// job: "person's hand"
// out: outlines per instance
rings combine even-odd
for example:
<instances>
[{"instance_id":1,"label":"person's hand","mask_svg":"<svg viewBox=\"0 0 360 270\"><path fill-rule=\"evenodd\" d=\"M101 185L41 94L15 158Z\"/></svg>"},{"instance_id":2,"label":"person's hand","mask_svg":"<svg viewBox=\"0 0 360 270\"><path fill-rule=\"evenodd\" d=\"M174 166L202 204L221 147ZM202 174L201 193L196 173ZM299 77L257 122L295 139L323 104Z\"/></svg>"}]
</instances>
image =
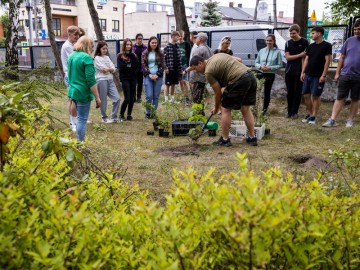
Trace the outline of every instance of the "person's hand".
<instances>
[{"instance_id":1,"label":"person's hand","mask_svg":"<svg viewBox=\"0 0 360 270\"><path fill-rule=\"evenodd\" d=\"M339 74L335 74L334 79L335 82L337 82L339 78Z\"/></svg>"},{"instance_id":2,"label":"person's hand","mask_svg":"<svg viewBox=\"0 0 360 270\"><path fill-rule=\"evenodd\" d=\"M325 79L327 79L323 76L321 76L319 80L320 85L321 84L325 83Z\"/></svg>"},{"instance_id":3,"label":"person's hand","mask_svg":"<svg viewBox=\"0 0 360 270\"><path fill-rule=\"evenodd\" d=\"M212 114L214 115L218 113L220 111L219 108L213 108L211 111Z\"/></svg>"},{"instance_id":4,"label":"person's hand","mask_svg":"<svg viewBox=\"0 0 360 270\"><path fill-rule=\"evenodd\" d=\"M169 70L167 68L165 71L166 74L169 74Z\"/></svg>"},{"instance_id":5,"label":"person's hand","mask_svg":"<svg viewBox=\"0 0 360 270\"><path fill-rule=\"evenodd\" d=\"M304 82L305 74L303 73L301 73L300 78L301 81Z\"/></svg>"},{"instance_id":6,"label":"person's hand","mask_svg":"<svg viewBox=\"0 0 360 270\"><path fill-rule=\"evenodd\" d=\"M101 102L100 98L96 98L95 100L96 104L96 108L99 108L101 106Z\"/></svg>"}]
</instances>

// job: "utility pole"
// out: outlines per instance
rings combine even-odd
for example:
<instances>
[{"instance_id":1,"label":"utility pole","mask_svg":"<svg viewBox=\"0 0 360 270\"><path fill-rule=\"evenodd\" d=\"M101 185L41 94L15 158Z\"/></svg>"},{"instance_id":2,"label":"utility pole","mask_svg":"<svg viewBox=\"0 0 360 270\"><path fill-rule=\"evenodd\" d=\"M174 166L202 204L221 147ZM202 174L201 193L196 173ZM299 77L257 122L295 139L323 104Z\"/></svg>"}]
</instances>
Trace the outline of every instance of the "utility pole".
<instances>
[{"instance_id":1,"label":"utility pole","mask_svg":"<svg viewBox=\"0 0 360 270\"><path fill-rule=\"evenodd\" d=\"M33 28L32 13L32 9L33 9L31 0L27 0L26 3L26 9L28 13L29 27L29 42L30 46L33 46Z\"/></svg>"}]
</instances>

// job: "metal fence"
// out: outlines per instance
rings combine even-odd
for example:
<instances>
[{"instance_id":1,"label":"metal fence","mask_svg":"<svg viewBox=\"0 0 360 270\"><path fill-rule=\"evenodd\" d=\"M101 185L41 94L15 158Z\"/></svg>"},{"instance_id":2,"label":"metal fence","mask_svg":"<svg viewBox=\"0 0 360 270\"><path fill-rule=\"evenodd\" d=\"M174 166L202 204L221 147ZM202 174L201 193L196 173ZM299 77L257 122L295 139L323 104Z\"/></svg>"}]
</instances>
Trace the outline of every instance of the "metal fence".
<instances>
[{"instance_id":1,"label":"metal fence","mask_svg":"<svg viewBox=\"0 0 360 270\"><path fill-rule=\"evenodd\" d=\"M284 54L285 44L290 38L288 28L263 28L249 29L215 30L207 32L208 37L208 46L213 50L218 48L220 41L223 36L231 36L232 39L231 46L235 56L240 57L247 66L254 66L258 51L266 46L265 37L270 33L274 33L276 37L276 41L279 48ZM50 45L46 46L35 46L23 47L19 46L19 66L25 68L37 68L44 65L52 68L56 67L55 59ZM353 24L359 16L350 19L349 25L323 25L325 32L324 39L331 43L333 48L333 60L330 66L335 67L339 58L341 49L346 39L353 34L352 29ZM123 40L107 40L110 57L114 64L117 65L117 55L120 51ZM170 33L159 33L157 36L162 49L167 45L170 39ZM5 61L5 48L0 48L0 63ZM64 42L57 42L59 50ZM308 33L310 33L312 27L308 27ZM144 39L144 43L147 44L146 39ZM286 62L284 57L284 63Z\"/></svg>"}]
</instances>

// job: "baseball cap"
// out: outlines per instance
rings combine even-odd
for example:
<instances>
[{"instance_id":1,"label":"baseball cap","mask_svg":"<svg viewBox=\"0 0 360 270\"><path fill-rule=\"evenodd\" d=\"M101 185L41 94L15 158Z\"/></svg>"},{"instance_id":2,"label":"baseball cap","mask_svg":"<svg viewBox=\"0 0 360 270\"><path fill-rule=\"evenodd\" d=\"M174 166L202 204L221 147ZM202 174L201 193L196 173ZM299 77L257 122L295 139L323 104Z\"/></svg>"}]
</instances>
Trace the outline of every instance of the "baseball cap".
<instances>
[{"instance_id":1,"label":"baseball cap","mask_svg":"<svg viewBox=\"0 0 360 270\"><path fill-rule=\"evenodd\" d=\"M199 37L207 40L208 38L207 34L203 32L199 32L196 36L195 34L195 37Z\"/></svg>"}]
</instances>

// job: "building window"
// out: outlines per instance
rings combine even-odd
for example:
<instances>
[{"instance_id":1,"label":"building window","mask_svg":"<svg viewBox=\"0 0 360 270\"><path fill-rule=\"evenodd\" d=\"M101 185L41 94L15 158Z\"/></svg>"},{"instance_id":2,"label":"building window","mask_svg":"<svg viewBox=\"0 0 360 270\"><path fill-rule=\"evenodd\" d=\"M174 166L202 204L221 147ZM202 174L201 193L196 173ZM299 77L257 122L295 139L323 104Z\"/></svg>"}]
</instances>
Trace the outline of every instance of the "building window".
<instances>
[{"instance_id":1,"label":"building window","mask_svg":"<svg viewBox=\"0 0 360 270\"><path fill-rule=\"evenodd\" d=\"M113 20L112 23L112 32L119 32L119 20Z\"/></svg>"},{"instance_id":2,"label":"building window","mask_svg":"<svg viewBox=\"0 0 360 270\"><path fill-rule=\"evenodd\" d=\"M107 28L106 25L106 19L99 19L99 23L102 31L107 31L106 28Z\"/></svg>"},{"instance_id":3,"label":"building window","mask_svg":"<svg viewBox=\"0 0 360 270\"><path fill-rule=\"evenodd\" d=\"M18 31L25 31L24 22L24 20L19 20L19 26Z\"/></svg>"},{"instance_id":4,"label":"building window","mask_svg":"<svg viewBox=\"0 0 360 270\"><path fill-rule=\"evenodd\" d=\"M118 8L117 7L113 7L113 11L118 11Z\"/></svg>"},{"instance_id":5,"label":"building window","mask_svg":"<svg viewBox=\"0 0 360 270\"><path fill-rule=\"evenodd\" d=\"M104 7L100 5L96 7L98 8L96 9L102 10L103 8Z\"/></svg>"},{"instance_id":6,"label":"building window","mask_svg":"<svg viewBox=\"0 0 360 270\"><path fill-rule=\"evenodd\" d=\"M61 22L60 18L53 18L52 21L52 26L55 36L61 36Z\"/></svg>"}]
</instances>

